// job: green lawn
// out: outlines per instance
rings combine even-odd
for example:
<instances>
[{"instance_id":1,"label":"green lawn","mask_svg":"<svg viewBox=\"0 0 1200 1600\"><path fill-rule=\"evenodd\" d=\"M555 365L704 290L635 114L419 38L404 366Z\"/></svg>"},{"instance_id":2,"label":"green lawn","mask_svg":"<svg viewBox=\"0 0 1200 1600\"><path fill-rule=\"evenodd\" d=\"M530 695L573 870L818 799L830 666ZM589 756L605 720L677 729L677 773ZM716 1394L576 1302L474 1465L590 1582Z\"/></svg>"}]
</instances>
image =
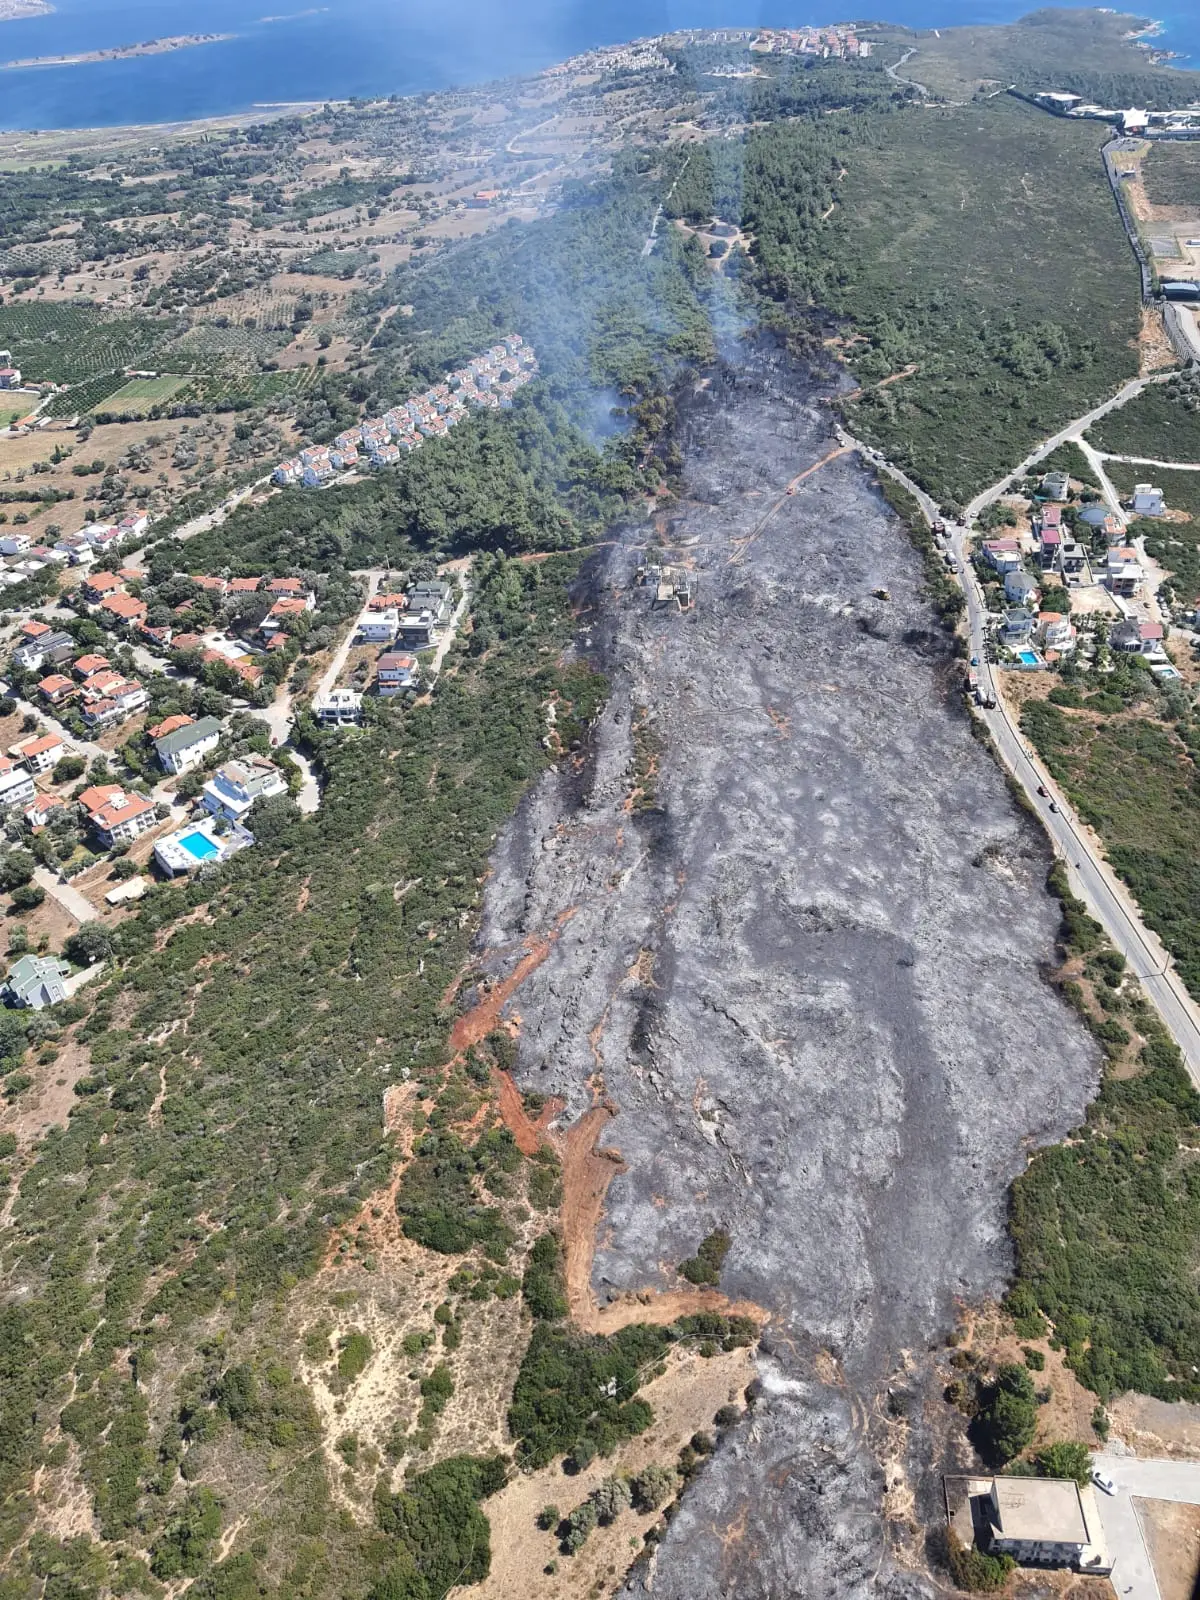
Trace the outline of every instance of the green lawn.
<instances>
[{"instance_id":1,"label":"green lawn","mask_svg":"<svg viewBox=\"0 0 1200 1600\"><path fill-rule=\"evenodd\" d=\"M165 374L152 378L133 378L104 400L102 410L120 412L147 411L153 406L169 399L190 382L187 376L172 374Z\"/></svg>"}]
</instances>

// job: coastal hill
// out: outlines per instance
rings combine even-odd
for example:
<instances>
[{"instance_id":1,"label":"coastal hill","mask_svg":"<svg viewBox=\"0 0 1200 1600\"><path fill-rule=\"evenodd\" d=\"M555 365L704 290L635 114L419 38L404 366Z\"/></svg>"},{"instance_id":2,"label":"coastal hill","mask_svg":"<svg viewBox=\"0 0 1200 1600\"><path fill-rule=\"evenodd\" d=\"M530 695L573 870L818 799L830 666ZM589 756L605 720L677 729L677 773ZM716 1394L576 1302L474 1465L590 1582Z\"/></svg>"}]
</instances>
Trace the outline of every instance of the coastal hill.
<instances>
[{"instance_id":1,"label":"coastal hill","mask_svg":"<svg viewBox=\"0 0 1200 1600\"><path fill-rule=\"evenodd\" d=\"M1166 305L1159 279L1200 270L1195 144L1176 140L1198 79L1157 64L1134 19L1097 10L937 35L884 24L682 31L584 52L533 76L178 126L0 134L0 929L0 1590L5 1600L508 1600L915 1597L1018 1585L1003 1554L955 1543L942 1472L1083 1479L1109 1431L1146 1457L1200 1451L1191 1405L1200 1402L1200 1099L1152 999L1165 979L1198 997L1200 386L1177 352L1190 287ZM1105 932L1092 865L1126 911L1163 952L1143 968ZM221 37L189 34L126 49L182 49Z\"/></svg>"}]
</instances>

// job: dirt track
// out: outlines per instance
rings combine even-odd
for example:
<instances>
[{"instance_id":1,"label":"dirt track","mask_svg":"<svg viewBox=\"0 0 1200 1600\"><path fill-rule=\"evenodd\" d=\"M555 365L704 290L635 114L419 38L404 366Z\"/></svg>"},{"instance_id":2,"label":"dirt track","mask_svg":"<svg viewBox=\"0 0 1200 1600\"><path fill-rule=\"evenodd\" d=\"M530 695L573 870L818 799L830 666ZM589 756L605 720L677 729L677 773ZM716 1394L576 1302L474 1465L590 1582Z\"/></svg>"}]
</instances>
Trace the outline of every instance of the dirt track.
<instances>
[{"instance_id":1,"label":"dirt track","mask_svg":"<svg viewBox=\"0 0 1200 1600\"><path fill-rule=\"evenodd\" d=\"M829 456L828 421L805 374L757 353L683 406L687 496L664 535L698 575L695 610L652 609L652 588L634 585L646 527L594 558L579 645L614 681L587 772L548 775L500 839L487 892L485 940L496 979L558 930L509 1003L521 1016L518 1083L562 1099L561 1130L608 1105L602 1139L621 1159L580 1168L575 1226L605 1209L589 1285L572 1280L572 1303L625 1306L647 1289L688 1293L676 1267L718 1223L733 1236L721 1288L770 1312L755 1423L727 1439L668 1528L653 1581L656 1597L912 1594L928 1591L889 1554L879 1421L890 1382L922 1394L925 1350L953 1323L952 1301L999 1290L1008 1266L1003 1194L1030 1147L1075 1125L1096 1083L1095 1050L1038 975L1050 955L1056 915L1042 888L1048 860L950 697L950 647L921 598L917 560L855 459ZM936 1515L935 1460L917 1408L903 1443L888 1434L889 1481L905 1479L904 1502ZM631 731L644 709L660 749L653 806L629 805L641 775Z\"/></svg>"}]
</instances>

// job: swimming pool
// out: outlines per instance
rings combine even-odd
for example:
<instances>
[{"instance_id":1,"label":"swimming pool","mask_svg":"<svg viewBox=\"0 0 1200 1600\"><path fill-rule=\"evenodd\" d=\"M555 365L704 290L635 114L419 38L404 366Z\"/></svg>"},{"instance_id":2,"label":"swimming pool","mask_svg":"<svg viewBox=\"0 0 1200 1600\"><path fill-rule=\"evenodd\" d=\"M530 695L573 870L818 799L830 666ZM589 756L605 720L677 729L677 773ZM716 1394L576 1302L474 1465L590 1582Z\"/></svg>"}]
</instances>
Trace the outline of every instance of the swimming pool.
<instances>
[{"instance_id":1,"label":"swimming pool","mask_svg":"<svg viewBox=\"0 0 1200 1600\"><path fill-rule=\"evenodd\" d=\"M1024 667L1030 668L1034 668L1040 665L1039 658L1035 652L1028 649L1018 652L1018 659Z\"/></svg>"},{"instance_id":2,"label":"swimming pool","mask_svg":"<svg viewBox=\"0 0 1200 1600\"><path fill-rule=\"evenodd\" d=\"M177 837L178 846L199 862L208 861L220 854L220 847L203 832L196 831Z\"/></svg>"}]
</instances>

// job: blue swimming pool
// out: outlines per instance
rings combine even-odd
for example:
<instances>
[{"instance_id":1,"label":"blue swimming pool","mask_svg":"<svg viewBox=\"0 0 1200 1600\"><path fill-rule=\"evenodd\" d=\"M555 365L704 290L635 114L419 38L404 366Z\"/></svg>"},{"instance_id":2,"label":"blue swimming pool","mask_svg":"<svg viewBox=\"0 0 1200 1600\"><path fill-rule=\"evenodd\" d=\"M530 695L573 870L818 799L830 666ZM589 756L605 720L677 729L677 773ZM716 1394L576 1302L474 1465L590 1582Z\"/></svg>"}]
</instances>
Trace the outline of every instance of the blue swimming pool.
<instances>
[{"instance_id":1,"label":"blue swimming pool","mask_svg":"<svg viewBox=\"0 0 1200 1600\"><path fill-rule=\"evenodd\" d=\"M1018 658L1022 665L1028 668L1033 668L1039 666L1039 659L1034 651L1026 649L1018 652Z\"/></svg>"},{"instance_id":2,"label":"blue swimming pool","mask_svg":"<svg viewBox=\"0 0 1200 1600\"><path fill-rule=\"evenodd\" d=\"M180 847L199 862L211 860L220 854L219 846L204 833L197 831L179 837L177 841Z\"/></svg>"}]
</instances>

